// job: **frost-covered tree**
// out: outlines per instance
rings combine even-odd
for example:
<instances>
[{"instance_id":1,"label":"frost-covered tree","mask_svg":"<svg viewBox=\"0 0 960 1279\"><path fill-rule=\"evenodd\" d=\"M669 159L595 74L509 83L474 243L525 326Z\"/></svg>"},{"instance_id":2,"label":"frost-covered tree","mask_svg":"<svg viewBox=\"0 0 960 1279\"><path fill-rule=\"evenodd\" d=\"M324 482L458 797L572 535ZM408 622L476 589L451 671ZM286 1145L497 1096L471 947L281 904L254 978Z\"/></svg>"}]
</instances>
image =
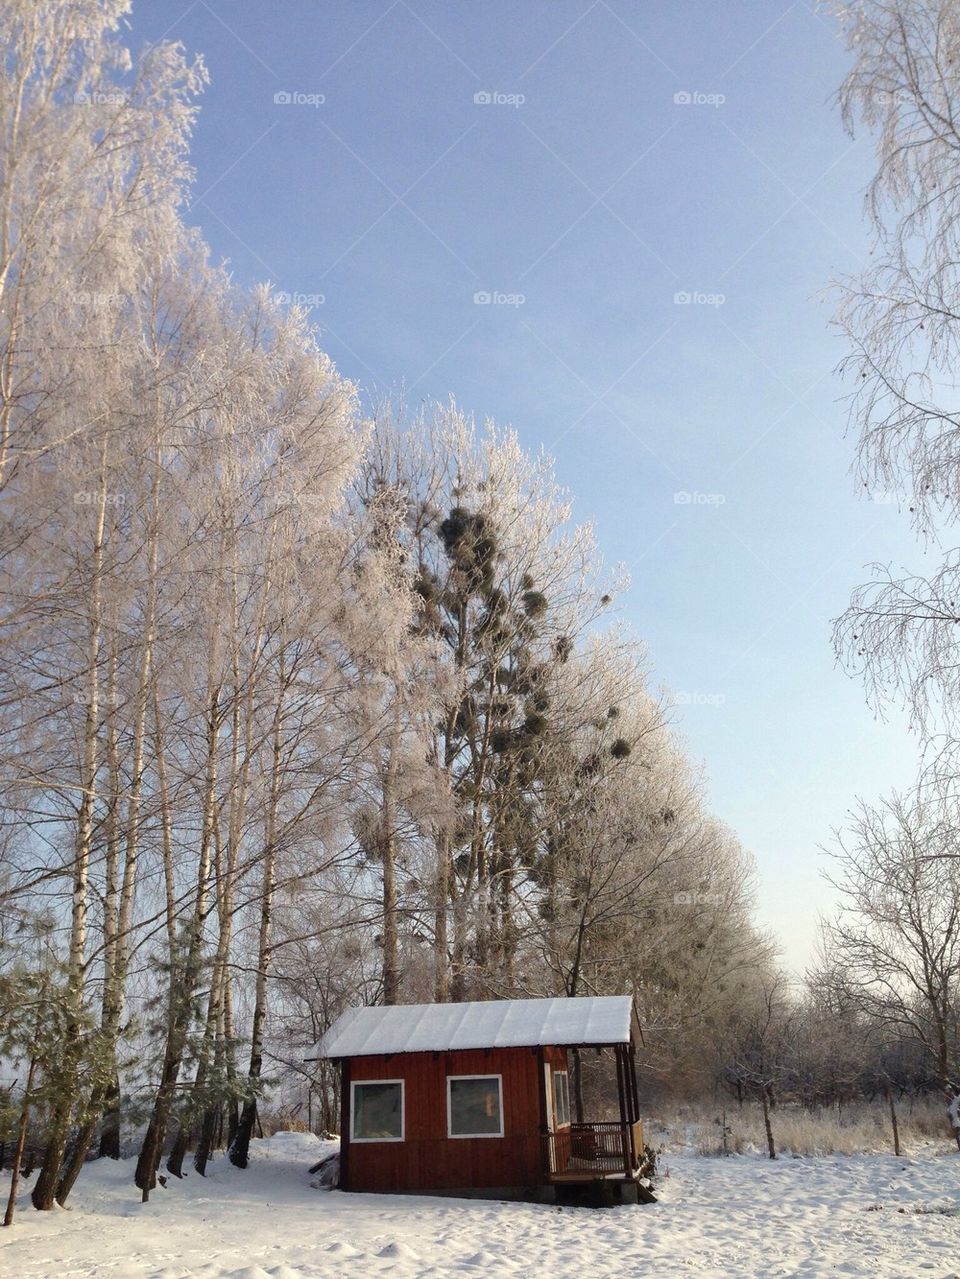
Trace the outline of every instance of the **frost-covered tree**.
<instances>
[{"instance_id":1,"label":"frost-covered tree","mask_svg":"<svg viewBox=\"0 0 960 1279\"><path fill-rule=\"evenodd\" d=\"M780 1085L790 1078L796 1047L796 1006L786 976L775 971L760 974L749 986L738 1006L723 1028L721 1053L726 1073L740 1088L759 1100L762 1111L768 1157L772 1160L778 1157L772 1117L777 1105Z\"/></svg>"},{"instance_id":2,"label":"frost-covered tree","mask_svg":"<svg viewBox=\"0 0 960 1279\"><path fill-rule=\"evenodd\" d=\"M956 858L956 822L952 811L937 798L920 794L896 796L877 806L859 805L847 832L839 834L834 854L841 909L827 929L824 941L836 988L842 991L871 1023L895 1030L921 1047L942 1086L954 1080L960 1060L960 866Z\"/></svg>"},{"instance_id":3,"label":"frost-covered tree","mask_svg":"<svg viewBox=\"0 0 960 1279\"><path fill-rule=\"evenodd\" d=\"M960 420L955 394L960 346L960 204L958 198L960 171L960 16L955 5L937 0L860 0L836 5L854 62L838 95L848 128L862 125L876 137L876 171L867 191L866 208L873 243L869 263L861 274L841 281L838 321L850 348L842 366L851 384L851 420L858 434L857 471L864 489L895 495L922 539L937 541L936 563L923 573L904 575L878 564L870 581L858 589L836 631L837 650L852 669L861 672L874 698L903 697L924 734L940 725L951 748L956 739L960 688L957 683L960 604L960 553L949 541L960 510L957 473L960 456Z\"/></svg>"},{"instance_id":4,"label":"frost-covered tree","mask_svg":"<svg viewBox=\"0 0 960 1279\"><path fill-rule=\"evenodd\" d=\"M32 1201L42 1210L66 1201L91 1151L118 1157L124 1123L135 1118L143 1133L134 1180L148 1197L161 1167L181 1176L188 1153L201 1174L218 1148L245 1167L263 1099L281 1077L305 1078L295 1059L349 1002L635 989L654 1023L688 1040L735 961L730 936L747 917L747 866L734 842L708 816L633 642L603 622L621 580L604 569L589 528L576 526L548 458L526 454L513 431L476 427L453 406L428 408L407 427L361 421L359 392L332 367L305 315L280 305L268 286L238 287L181 218L190 179L187 140L204 69L164 42L133 58L118 38L125 3L0 1L5 78L0 86L0 580L0 1033L28 1068L17 1120L43 1152ZM19 939L41 904L47 921L45 965L26 962ZM331 1079L307 1084L324 1128L338 1121Z\"/></svg>"},{"instance_id":5,"label":"frost-covered tree","mask_svg":"<svg viewBox=\"0 0 960 1279\"><path fill-rule=\"evenodd\" d=\"M432 764L445 779L450 805L434 831L436 868L433 930L437 957L436 994L441 999L489 987L490 972L508 973L515 953L513 910L523 848L528 846L542 741L549 725L550 673L565 662L578 638L610 602L589 529L571 526L568 500L554 482L549 459L526 456L514 434L489 426L481 433L454 407L436 407L403 430L386 420L379 423L369 464L377 483L393 486L406 506L406 555L415 572L419 633L440 645L444 703L431 748Z\"/></svg>"}]
</instances>

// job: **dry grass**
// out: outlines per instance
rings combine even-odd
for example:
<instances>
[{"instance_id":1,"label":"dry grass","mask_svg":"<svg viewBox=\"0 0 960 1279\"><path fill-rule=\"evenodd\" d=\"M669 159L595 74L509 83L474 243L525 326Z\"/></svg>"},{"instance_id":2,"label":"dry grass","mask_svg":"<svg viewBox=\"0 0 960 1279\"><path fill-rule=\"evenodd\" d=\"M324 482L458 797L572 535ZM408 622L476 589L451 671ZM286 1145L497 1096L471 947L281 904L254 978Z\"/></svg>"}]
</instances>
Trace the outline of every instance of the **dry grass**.
<instances>
[{"instance_id":1,"label":"dry grass","mask_svg":"<svg viewBox=\"0 0 960 1279\"><path fill-rule=\"evenodd\" d=\"M837 1109L818 1108L809 1110L787 1104L772 1111L771 1121L778 1155L805 1155L893 1153L893 1139L887 1103L880 1100L873 1103L859 1102ZM677 1151L686 1149L705 1155L766 1153L766 1140L759 1102L747 1102L741 1109L735 1104L711 1106L707 1104L666 1106L653 1118L645 1121L648 1142ZM906 1154L929 1150L932 1145L955 1149L942 1100L937 1097L901 1100L897 1104L901 1151ZM723 1125L727 1130L724 1142Z\"/></svg>"},{"instance_id":2,"label":"dry grass","mask_svg":"<svg viewBox=\"0 0 960 1279\"><path fill-rule=\"evenodd\" d=\"M304 1119L282 1108L261 1111L259 1118L264 1137L269 1137L278 1132L285 1131L297 1133L306 1133L310 1130Z\"/></svg>"}]
</instances>

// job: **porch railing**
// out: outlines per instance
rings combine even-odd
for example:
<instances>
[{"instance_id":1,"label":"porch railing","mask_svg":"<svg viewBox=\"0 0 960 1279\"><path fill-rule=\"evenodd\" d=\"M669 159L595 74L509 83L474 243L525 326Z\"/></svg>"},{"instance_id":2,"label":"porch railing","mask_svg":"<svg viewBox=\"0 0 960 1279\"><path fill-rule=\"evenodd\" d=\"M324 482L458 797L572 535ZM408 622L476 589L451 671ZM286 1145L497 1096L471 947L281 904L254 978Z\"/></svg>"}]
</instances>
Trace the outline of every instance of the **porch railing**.
<instances>
[{"instance_id":1,"label":"porch railing","mask_svg":"<svg viewBox=\"0 0 960 1279\"><path fill-rule=\"evenodd\" d=\"M632 1124L621 1122L573 1123L569 1126L545 1135L545 1162L550 1176L564 1175L572 1177L579 1173L586 1179L618 1172L630 1177L636 1174L641 1166L644 1148L642 1122L638 1120Z\"/></svg>"}]
</instances>

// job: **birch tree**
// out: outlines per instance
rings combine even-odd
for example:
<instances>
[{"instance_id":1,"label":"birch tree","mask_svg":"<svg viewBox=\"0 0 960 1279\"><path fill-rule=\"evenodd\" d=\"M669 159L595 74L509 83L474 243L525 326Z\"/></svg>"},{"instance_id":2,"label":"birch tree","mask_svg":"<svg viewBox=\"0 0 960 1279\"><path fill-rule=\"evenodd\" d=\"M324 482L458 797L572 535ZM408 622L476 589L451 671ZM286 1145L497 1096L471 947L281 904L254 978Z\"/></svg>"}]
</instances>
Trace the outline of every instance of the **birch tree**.
<instances>
[{"instance_id":1,"label":"birch tree","mask_svg":"<svg viewBox=\"0 0 960 1279\"><path fill-rule=\"evenodd\" d=\"M856 473L863 488L895 499L933 553L931 567L907 575L878 564L870 581L858 587L836 629L836 648L850 668L861 673L874 700L903 698L921 732L929 736L938 724L952 745L956 739L958 612L960 559L949 538L960 511L956 479L960 422L953 396L960 345L960 314L958 310L960 119L960 19L956 6L936 0L866 0L862 3L835 5L854 61L838 95L847 128L864 127L875 139L876 169L867 191L865 208L873 241L869 265L860 275L841 280L838 321L849 348L842 366L851 386L851 422L857 433Z\"/></svg>"}]
</instances>

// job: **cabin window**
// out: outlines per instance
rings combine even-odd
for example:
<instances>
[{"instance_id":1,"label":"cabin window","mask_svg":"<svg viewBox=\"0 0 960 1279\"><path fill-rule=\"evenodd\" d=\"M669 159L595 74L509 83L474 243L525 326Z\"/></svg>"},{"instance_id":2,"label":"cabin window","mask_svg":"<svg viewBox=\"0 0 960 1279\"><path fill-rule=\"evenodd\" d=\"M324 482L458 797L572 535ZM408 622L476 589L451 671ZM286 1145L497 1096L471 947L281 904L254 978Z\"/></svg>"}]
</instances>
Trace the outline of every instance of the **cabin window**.
<instances>
[{"instance_id":1,"label":"cabin window","mask_svg":"<svg viewBox=\"0 0 960 1279\"><path fill-rule=\"evenodd\" d=\"M448 1136L452 1138L481 1137L503 1137L502 1076L498 1075L482 1076L449 1076L447 1082Z\"/></svg>"},{"instance_id":2,"label":"cabin window","mask_svg":"<svg viewBox=\"0 0 960 1279\"><path fill-rule=\"evenodd\" d=\"M553 1072L554 1104L555 1121L557 1126L565 1126L570 1124L569 1084L568 1071Z\"/></svg>"},{"instance_id":3,"label":"cabin window","mask_svg":"<svg viewBox=\"0 0 960 1279\"><path fill-rule=\"evenodd\" d=\"M368 1081L354 1081L351 1086L351 1142L404 1141L404 1086L402 1080L372 1080Z\"/></svg>"}]
</instances>

